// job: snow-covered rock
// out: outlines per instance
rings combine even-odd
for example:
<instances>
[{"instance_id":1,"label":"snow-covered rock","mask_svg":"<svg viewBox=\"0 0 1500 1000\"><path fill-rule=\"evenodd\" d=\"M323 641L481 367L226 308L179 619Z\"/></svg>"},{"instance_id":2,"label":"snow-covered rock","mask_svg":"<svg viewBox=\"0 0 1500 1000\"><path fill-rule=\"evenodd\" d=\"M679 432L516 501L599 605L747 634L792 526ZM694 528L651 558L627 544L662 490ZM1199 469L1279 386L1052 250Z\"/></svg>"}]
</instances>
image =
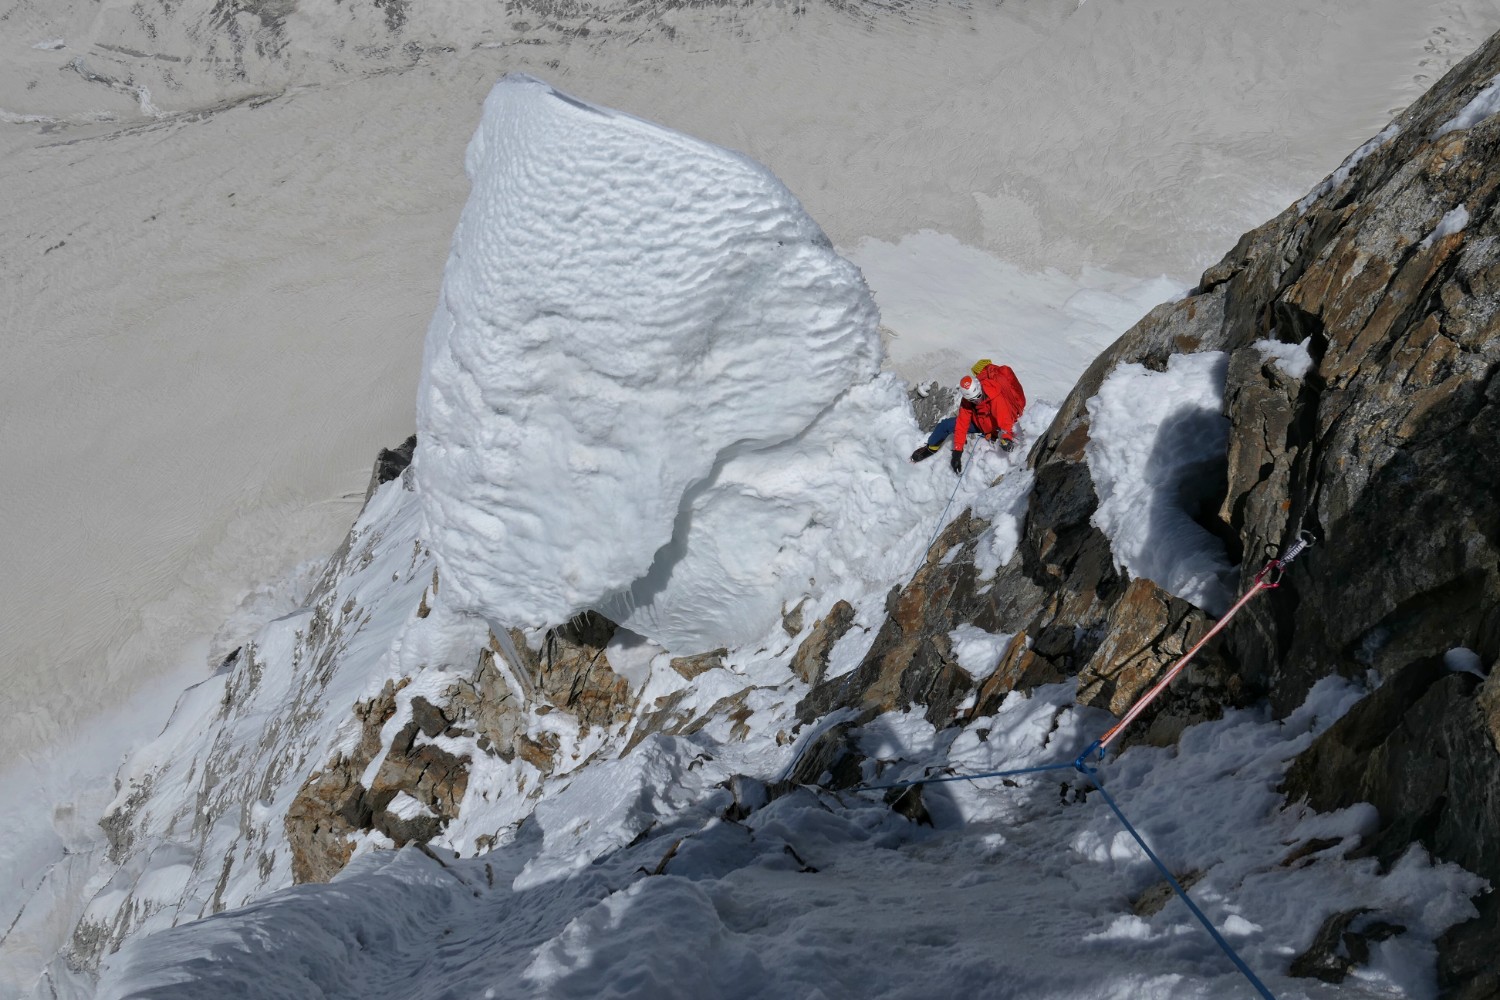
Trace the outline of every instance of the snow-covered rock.
<instances>
[{"instance_id":1,"label":"snow-covered rock","mask_svg":"<svg viewBox=\"0 0 1500 1000\"><path fill-rule=\"evenodd\" d=\"M295 610L265 624L216 674L183 693L164 732L122 768L120 793L102 821L111 841L111 867L97 874L66 961L88 971L127 936L220 912L292 883L294 859L285 834L285 819L309 773L318 769L351 733L349 710L370 684L402 671L402 642L415 644L414 632L428 632L424 644L435 649L467 625L439 626L415 615L433 568L417 540L418 512L410 491L394 480L377 490L311 593L290 595Z\"/></svg>"}]
</instances>

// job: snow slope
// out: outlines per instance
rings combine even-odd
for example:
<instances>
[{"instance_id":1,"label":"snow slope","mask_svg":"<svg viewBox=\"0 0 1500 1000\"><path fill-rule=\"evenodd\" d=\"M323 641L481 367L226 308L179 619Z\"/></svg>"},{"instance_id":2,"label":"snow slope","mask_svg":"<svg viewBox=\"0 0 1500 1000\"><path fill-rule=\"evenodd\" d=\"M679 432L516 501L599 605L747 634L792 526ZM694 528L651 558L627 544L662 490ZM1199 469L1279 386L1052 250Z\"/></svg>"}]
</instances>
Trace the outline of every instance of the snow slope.
<instances>
[{"instance_id":1,"label":"snow slope","mask_svg":"<svg viewBox=\"0 0 1500 1000\"><path fill-rule=\"evenodd\" d=\"M1254 992L1178 901L1163 894L1159 910L1143 902L1163 888L1160 877L1097 796L1073 790L1067 777L954 783L928 789L929 828L899 817L876 792L834 795L803 787L768 801L766 786L743 778L732 785L749 815L725 814L737 797L724 783L746 762L743 751L702 734L689 740L646 744L612 768L594 769L536 811L543 833L530 824L503 850L470 858L414 849L364 856L329 886L300 886L225 915L131 942L113 961L100 998L277 997L694 998L914 998L946 995L1082 999L1250 997ZM1283 724L1242 712L1189 731L1178 750L1138 750L1104 770L1110 789L1175 871L1200 873L1193 896L1279 998L1431 997L1432 938L1469 913L1479 880L1450 865L1433 866L1418 847L1383 874L1375 860L1345 857L1375 820L1367 805L1328 815L1279 808L1278 782L1288 760L1360 694L1332 682ZM950 763L971 772L1069 759L1105 720L1069 707L1070 686L1009 697L997 714L939 734L924 722L899 714L878 718L861 733L886 782ZM1371 905L1408 932L1374 946L1370 966L1339 986L1285 976L1284 965L1330 912ZM595 857L587 829L601 823L639 832L630 844L540 881L523 878L528 860L563 828L584 858ZM674 795L673 801L604 791L638 786Z\"/></svg>"}]
</instances>

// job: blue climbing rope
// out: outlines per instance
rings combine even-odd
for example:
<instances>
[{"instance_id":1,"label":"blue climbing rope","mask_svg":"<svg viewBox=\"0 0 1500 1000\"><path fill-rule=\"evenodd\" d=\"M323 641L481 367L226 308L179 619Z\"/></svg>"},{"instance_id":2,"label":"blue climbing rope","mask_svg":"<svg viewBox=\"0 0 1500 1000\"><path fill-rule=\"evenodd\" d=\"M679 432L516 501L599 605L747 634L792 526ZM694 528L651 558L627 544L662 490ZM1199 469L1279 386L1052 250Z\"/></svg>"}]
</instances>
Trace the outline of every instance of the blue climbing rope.
<instances>
[{"instance_id":1,"label":"blue climbing rope","mask_svg":"<svg viewBox=\"0 0 1500 1000\"><path fill-rule=\"evenodd\" d=\"M1074 760L1030 767L966 774L936 776L884 784L858 786L854 791L876 791L906 788L929 784L1014 776L1062 770L1075 770L1088 779L1105 800L1115 815L1179 897L1237 969L1266 1000L1276 1000L1275 996L1255 974L1191 898L1177 879L1149 846L1142 835L1124 814L1116 801L1104 787L1097 768L1088 764L1088 758L1097 751L1101 761L1105 752L1097 741Z\"/></svg>"},{"instance_id":2,"label":"blue climbing rope","mask_svg":"<svg viewBox=\"0 0 1500 1000\"><path fill-rule=\"evenodd\" d=\"M1016 769L968 774L931 777L880 785L862 785L856 790L884 790L914 787L919 785L972 780L996 777L1006 777L1057 770L1072 769L1076 766L1073 762L1060 762L1052 764Z\"/></svg>"},{"instance_id":3,"label":"blue climbing rope","mask_svg":"<svg viewBox=\"0 0 1500 1000\"><path fill-rule=\"evenodd\" d=\"M1273 994L1255 974L1214 926L1210 920L1194 902L1168 868L1152 850L1139 832L1124 814L1115 800L1107 791L1095 773L1085 771L1091 778L1095 787L1125 828L1188 908L1242 975L1246 978L1265 1000L1276 1000Z\"/></svg>"}]
</instances>

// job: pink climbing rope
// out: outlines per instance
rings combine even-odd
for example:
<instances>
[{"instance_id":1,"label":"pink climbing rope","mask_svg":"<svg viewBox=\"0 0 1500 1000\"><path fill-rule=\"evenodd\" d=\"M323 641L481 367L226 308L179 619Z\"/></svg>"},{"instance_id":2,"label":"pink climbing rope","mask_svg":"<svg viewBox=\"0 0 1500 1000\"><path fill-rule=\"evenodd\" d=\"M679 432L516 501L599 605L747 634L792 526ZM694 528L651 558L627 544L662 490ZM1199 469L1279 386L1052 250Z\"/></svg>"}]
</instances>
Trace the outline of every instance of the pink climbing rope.
<instances>
[{"instance_id":1,"label":"pink climbing rope","mask_svg":"<svg viewBox=\"0 0 1500 1000\"><path fill-rule=\"evenodd\" d=\"M1104 751L1150 704L1171 682L1202 648L1230 622L1236 613L1261 591L1279 587L1284 568L1313 543L1313 537L1308 531L1299 531L1297 539L1280 558L1271 560L1256 576L1253 584L1196 644L1171 667L1168 671L1126 714L1120 721L1103 735L1083 756L1097 749L1102 756Z\"/></svg>"}]
</instances>

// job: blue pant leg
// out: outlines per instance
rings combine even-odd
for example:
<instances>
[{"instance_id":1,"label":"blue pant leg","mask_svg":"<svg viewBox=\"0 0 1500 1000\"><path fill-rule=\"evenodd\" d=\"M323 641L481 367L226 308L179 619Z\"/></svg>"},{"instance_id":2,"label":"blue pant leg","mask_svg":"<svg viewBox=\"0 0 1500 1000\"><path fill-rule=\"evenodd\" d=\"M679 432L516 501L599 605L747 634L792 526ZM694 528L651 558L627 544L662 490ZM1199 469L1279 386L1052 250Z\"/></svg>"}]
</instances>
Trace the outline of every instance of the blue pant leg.
<instances>
[{"instance_id":1,"label":"blue pant leg","mask_svg":"<svg viewBox=\"0 0 1500 1000\"><path fill-rule=\"evenodd\" d=\"M929 436L927 444L934 448L942 444L947 438L951 436L956 426L956 417L948 417L938 422Z\"/></svg>"}]
</instances>

